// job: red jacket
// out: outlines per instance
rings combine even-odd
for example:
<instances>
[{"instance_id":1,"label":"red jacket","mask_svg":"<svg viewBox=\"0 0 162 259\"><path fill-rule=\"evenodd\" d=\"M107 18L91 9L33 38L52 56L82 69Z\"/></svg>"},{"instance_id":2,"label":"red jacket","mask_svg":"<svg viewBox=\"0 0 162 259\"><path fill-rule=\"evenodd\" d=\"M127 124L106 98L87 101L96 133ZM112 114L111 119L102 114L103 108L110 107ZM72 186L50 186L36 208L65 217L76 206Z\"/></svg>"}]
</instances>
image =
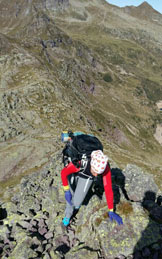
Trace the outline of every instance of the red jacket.
<instances>
[{"instance_id":1,"label":"red jacket","mask_svg":"<svg viewBox=\"0 0 162 259\"><path fill-rule=\"evenodd\" d=\"M111 175L111 171L109 166L107 163L107 166L105 170L102 175L103 177L103 182L105 193L106 198L108 207L108 209L113 211L113 193L112 186ZM67 166L62 169L61 174L62 183L65 191L68 190L69 190L68 180L67 176L73 173L76 173L80 171L80 168L75 167L75 166L72 162L67 165Z\"/></svg>"}]
</instances>

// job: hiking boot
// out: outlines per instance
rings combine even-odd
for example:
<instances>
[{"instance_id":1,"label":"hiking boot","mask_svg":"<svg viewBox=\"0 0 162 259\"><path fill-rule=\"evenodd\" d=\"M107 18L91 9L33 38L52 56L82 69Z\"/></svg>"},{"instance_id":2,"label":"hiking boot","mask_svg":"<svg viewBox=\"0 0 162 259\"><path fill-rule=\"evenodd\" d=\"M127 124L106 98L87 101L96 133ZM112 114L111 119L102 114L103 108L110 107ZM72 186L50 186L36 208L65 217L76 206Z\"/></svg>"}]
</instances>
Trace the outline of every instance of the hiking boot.
<instances>
[{"instance_id":1,"label":"hiking boot","mask_svg":"<svg viewBox=\"0 0 162 259\"><path fill-rule=\"evenodd\" d=\"M68 226L70 223L70 218L64 217L64 220L63 218L62 222L64 226Z\"/></svg>"}]
</instances>

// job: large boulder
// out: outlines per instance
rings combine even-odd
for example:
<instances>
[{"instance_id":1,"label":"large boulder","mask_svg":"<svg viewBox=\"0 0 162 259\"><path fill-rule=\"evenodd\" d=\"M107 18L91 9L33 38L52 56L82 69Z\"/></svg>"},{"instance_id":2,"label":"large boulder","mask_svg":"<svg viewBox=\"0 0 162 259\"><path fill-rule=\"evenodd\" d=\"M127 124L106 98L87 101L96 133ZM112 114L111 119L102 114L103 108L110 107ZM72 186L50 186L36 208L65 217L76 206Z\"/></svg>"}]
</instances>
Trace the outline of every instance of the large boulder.
<instances>
[{"instance_id":1,"label":"large boulder","mask_svg":"<svg viewBox=\"0 0 162 259\"><path fill-rule=\"evenodd\" d=\"M152 194L151 196L152 196L158 192L158 188L154 181L153 177L152 175L142 171L143 170L135 165L128 164L126 167L123 171L123 173L125 177L125 188L127 192L128 196L131 200L138 201L142 201L145 195L148 191L153 193Z\"/></svg>"}]
</instances>

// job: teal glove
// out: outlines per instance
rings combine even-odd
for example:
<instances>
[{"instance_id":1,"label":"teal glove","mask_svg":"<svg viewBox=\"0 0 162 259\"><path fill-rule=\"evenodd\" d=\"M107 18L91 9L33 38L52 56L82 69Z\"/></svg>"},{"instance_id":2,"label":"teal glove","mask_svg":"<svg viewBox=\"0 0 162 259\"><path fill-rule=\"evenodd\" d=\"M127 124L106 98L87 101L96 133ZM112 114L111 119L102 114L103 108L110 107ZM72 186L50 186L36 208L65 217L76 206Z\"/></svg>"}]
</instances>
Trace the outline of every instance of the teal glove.
<instances>
[{"instance_id":1,"label":"teal glove","mask_svg":"<svg viewBox=\"0 0 162 259\"><path fill-rule=\"evenodd\" d=\"M115 220L119 225L122 225L123 223L122 218L117 214L115 212L109 211L108 214L111 221Z\"/></svg>"}]
</instances>

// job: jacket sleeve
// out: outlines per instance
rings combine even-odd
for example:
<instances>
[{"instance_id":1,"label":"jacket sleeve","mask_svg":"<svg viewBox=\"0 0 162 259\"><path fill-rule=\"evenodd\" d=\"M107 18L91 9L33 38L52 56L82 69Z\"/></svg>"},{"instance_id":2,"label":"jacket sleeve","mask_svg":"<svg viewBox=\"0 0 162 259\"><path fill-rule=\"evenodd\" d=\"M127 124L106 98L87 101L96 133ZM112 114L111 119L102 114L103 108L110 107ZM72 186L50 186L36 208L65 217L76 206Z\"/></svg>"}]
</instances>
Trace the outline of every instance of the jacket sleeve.
<instances>
[{"instance_id":1,"label":"jacket sleeve","mask_svg":"<svg viewBox=\"0 0 162 259\"><path fill-rule=\"evenodd\" d=\"M108 208L110 211L113 211L113 192L112 187L111 174L111 170L108 164L103 174L103 182L105 193L106 198L107 202Z\"/></svg>"},{"instance_id":2,"label":"jacket sleeve","mask_svg":"<svg viewBox=\"0 0 162 259\"><path fill-rule=\"evenodd\" d=\"M80 168L75 167L73 163L71 161L67 166L63 168L61 172L61 176L63 187L65 191L68 190L69 190L68 179L67 177L69 177L67 176L73 173L76 173L80 171Z\"/></svg>"}]
</instances>

